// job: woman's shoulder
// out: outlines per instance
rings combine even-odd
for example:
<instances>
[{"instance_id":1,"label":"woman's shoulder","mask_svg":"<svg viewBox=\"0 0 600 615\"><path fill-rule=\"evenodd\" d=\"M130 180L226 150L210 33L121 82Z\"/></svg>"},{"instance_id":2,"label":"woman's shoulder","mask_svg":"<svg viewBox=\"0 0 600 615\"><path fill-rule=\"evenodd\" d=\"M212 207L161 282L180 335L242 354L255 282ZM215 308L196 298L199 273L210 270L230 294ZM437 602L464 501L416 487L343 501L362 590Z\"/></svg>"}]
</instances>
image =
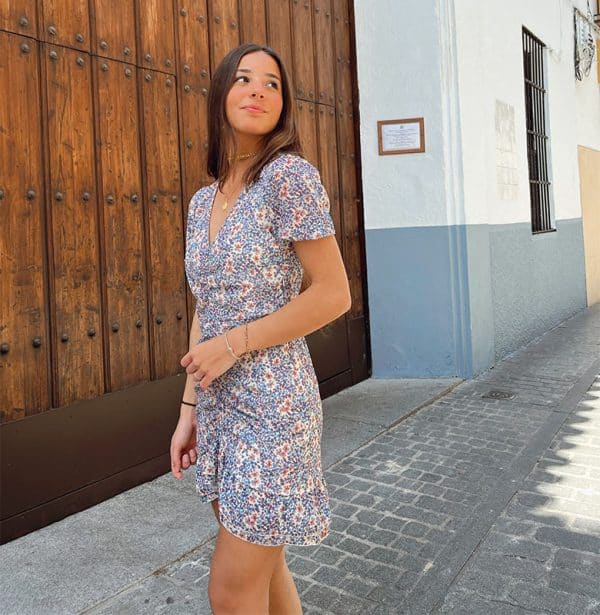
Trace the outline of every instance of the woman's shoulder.
<instances>
[{"instance_id":1,"label":"woman's shoulder","mask_svg":"<svg viewBox=\"0 0 600 615\"><path fill-rule=\"evenodd\" d=\"M287 153L282 153L266 165L263 170L263 176L276 179L282 177L288 177L291 175L297 175L312 174L318 171L311 163L301 156L297 154Z\"/></svg>"},{"instance_id":2,"label":"woman's shoulder","mask_svg":"<svg viewBox=\"0 0 600 615\"><path fill-rule=\"evenodd\" d=\"M194 194L192 198L199 198L207 195L211 193L213 189L216 182L217 181L214 181L210 183L199 188Z\"/></svg>"},{"instance_id":3,"label":"woman's shoulder","mask_svg":"<svg viewBox=\"0 0 600 615\"><path fill-rule=\"evenodd\" d=\"M190 204L194 204L201 201L205 199L211 195L214 188L215 182L213 182L204 186L203 186L196 191L191 198Z\"/></svg>"},{"instance_id":4,"label":"woman's shoulder","mask_svg":"<svg viewBox=\"0 0 600 615\"><path fill-rule=\"evenodd\" d=\"M188 204L188 220L193 220L200 215L210 201L214 189L215 181L198 189L192 196Z\"/></svg>"}]
</instances>

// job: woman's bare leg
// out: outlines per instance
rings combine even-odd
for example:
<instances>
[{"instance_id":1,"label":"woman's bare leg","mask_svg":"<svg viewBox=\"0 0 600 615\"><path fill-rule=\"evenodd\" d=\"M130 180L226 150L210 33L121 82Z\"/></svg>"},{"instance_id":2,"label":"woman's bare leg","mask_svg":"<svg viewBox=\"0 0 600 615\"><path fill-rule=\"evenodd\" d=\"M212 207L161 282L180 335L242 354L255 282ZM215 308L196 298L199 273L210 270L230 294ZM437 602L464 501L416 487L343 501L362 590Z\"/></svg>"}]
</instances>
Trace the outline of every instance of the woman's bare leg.
<instances>
[{"instance_id":1,"label":"woman's bare leg","mask_svg":"<svg viewBox=\"0 0 600 615\"><path fill-rule=\"evenodd\" d=\"M300 599L291 573L285 560L285 550L282 549L280 560L273 572L269 587L269 615L302 615L302 609Z\"/></svg>"},{"instance_id":2,"label":"woman's bare leg","mask_svg":"<svg viewBox=\"0 0 600 615\"><path fill-rule=\"evenodd\" d=\"M302 615L302 609L301 604L293 578L285 560L285 551L282 547L281 555L273 572L269 586L269 615ZM219 520L219 510L218 499L211 502L216 519Z\"/></svg>"},{"instance_id":3,"label":"woman's bare leg","mask_svg":"<svg viewBox=\"0 0 600 615\"><path fill-rule=\"evenodd\" d=\"M282 546L264 546L251 543L236 537L220 525L215 548L211 562L208 592L213 615L269 615L269 585L275 569L281 557Z\"/></svg>"}]
</instances>

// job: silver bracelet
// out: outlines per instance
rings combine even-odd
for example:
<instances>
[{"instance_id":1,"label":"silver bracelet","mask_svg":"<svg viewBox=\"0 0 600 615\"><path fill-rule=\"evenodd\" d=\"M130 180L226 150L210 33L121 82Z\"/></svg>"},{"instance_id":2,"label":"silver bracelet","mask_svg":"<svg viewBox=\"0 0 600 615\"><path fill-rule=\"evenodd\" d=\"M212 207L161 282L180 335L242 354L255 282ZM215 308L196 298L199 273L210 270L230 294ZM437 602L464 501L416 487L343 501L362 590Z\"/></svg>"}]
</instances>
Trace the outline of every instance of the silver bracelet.
<instances>
[{"instance_id":1,"label":"silver bracelet","mask_svg":"<svg viewBox=\"0 0 600 615\"><path fill-rule=\"evenodd\" d=\"M226 341L227 349L232 356L235 360L238 360L242 357L237 356L234 352L230 344L229 343L227 335L227 332L225 332L224 336Z\"/></svg>"}]
</instances>

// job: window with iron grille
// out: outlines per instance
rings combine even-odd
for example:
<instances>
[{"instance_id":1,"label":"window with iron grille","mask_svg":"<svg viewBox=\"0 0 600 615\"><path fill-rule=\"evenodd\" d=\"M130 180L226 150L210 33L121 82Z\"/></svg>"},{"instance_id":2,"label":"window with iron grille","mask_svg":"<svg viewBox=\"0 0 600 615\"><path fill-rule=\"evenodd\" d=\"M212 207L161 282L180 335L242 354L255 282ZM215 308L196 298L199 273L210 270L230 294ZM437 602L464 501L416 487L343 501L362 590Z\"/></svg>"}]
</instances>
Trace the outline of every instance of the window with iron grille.
<instances>
[{"instance_id":1,"label":"window with iron grille","mask_svg":"<svg viewBox=\"0 0 600 615\"><path fill-rule=\"evenodd\" d=\"M523 27L523 53L528 162L532 227L534 233L553 231L552 222L550 192L550 185L548 169L548 156L549 140L546 128L546 94L544 74L545 70L544 61L544 43Z\"/></svg>"}]
</instances>

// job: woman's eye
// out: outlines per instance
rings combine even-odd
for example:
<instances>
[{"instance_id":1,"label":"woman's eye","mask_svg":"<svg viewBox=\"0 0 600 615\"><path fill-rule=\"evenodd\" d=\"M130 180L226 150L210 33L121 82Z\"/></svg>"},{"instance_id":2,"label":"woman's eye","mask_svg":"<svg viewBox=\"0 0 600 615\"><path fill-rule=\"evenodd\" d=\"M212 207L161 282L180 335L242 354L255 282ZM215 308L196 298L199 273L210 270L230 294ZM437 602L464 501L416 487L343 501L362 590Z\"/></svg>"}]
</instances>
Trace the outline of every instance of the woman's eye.
<instances>
[{"instance_id":1,"label":"woman's eye","mask_svg":"<svg viewBox=\"0 0 600 615\"><path fill-rule=\"evenodd\" d=\"M247 82L249 81L248 77L244 75L241 75L237 77L235 81L238 82Z\"/></svg>"},{"instance_id":2,"label":"woman's eye","mask_svg":"<svg viewBox=\"0 0 600 615\"><path fill-rule=\"evenodd\" d=\"M271 81L267 83L268 86L273 88L275 89L279 89L279 85L278 83L274 81Z\"/></svg>"}]
</instances>

